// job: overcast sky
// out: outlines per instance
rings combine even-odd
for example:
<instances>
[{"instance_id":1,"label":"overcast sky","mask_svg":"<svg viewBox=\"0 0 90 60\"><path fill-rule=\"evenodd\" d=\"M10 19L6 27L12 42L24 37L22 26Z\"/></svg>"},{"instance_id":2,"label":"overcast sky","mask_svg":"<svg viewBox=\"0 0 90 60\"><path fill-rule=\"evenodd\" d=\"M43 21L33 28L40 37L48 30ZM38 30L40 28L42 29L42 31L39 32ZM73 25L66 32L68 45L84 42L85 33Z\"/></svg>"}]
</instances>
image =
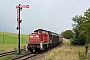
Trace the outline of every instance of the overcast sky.
<instances>
[{"instance_id":1,"label":"overcast sky","mask_svg":"<svg viewBox=\"0 0 90 60\"><path fill-rule=\"evenodd\" d=\"M72 29L72 23L73 23L71 19L73 17L76 15L82 15L90 6L90 0L0 0L0 31L5 31L5 29L6 27L6 31L9 32L18 33L17 29L16 31L17 23L17 13L16 4L17 6L20 2L21 5L24 5L29 4L30 6L30 8L26 9L28 8L24 8L21 12L21 18L23 21L21 24L21 29L22 27L21 32L23 34L28 34L32 32L36 29L39 28L43 28L47 30L50 30L54 32L61 33L61 32L66 30L68 29Z\"/></svg>"}]
</instances>

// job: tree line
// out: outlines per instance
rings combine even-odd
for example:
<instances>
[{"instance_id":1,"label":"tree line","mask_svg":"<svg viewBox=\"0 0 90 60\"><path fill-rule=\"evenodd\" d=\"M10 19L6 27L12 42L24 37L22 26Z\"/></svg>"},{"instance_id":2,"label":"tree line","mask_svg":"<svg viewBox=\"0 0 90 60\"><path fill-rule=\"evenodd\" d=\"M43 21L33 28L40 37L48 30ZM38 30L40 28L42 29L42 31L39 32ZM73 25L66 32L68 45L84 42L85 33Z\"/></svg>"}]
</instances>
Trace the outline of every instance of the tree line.
<instances>
[{"instance_id":1,"label":"tree line","mask_svg":"<svg viewBox=\"0 0 90 60\"><path fill-rule=\"evenodd\" d=\"M82 45L90 43L90 8L88 8L84 13L83 15L75 15L72 19L72 20L74 23L72 25L73 29L71 30L67 30L61 33L61 34L64 38L71 39L71 44L76 45Z\"/></svg>"}]
</instances>

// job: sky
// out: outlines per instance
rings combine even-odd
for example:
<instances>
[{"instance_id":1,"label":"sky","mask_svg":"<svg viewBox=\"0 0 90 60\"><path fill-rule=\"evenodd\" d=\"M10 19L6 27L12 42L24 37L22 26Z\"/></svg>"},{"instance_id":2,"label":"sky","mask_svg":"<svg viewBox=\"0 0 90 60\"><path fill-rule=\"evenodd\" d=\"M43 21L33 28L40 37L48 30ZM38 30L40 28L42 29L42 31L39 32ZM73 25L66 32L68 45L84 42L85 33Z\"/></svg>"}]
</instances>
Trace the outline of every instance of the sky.
<instances>
[{"instance_id":1,"label":"sky","mask_svg":"<svg viewBox=\"0 0 90 60\"><path fill-rule=\"evenodd\" d=\"M17 25L18 27L17 18L17 11L16 7L18 4L25 5L29 4L30 6L30 8L23 8L21 12L21 21L22 19L21 28L21 34L29 34L35 30L39 28L41 28L52 31L57 33L61 33L63 31L68 30L72 30L72 26L73 22L71 18L75 16L76 15L83 15L83 14L90 6L90 0L0 0L0 31L7 32L18 33L18 30L16 30Z\"/></svg>"}]
</instances>

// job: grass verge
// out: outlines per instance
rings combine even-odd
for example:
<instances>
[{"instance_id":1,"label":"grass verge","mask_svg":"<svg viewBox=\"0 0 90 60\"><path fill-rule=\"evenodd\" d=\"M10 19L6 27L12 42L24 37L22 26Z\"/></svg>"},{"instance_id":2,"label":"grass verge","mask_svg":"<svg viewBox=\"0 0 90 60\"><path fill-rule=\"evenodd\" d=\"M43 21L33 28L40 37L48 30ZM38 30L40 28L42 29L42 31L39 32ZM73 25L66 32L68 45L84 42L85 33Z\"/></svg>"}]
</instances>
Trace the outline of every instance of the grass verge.
<instances>
[{"instance_id":1,"label":"grass verge","mask_svg":"<svg viewBox=\"0 0 90 60\"><path fill-rule=\"evenodd\" d=\"M90 52L85 58L84 54L85 56L85 47L83 46L71 46L69 40L64 40L62 43L64 44L60 44L62 45L57 48L50 50L46 53L40 58L36 59L39 60L90 60ZM90 50L90 47L89 48Z\"/></svg>"},{"instance_id":2,"label":"grass verge","mask_svg":"<svg viewBox=\"0 0 90 60\"><path fill-rule=\"evenodd\" d=\"M17 34L5 32L0 32L0 53L10 51L14 49L17 49L18 45L18 38ZM25 44L28 40L28 35L21 34L20 43L21 47L25 46Z\"/></svg>"}]
</instances>

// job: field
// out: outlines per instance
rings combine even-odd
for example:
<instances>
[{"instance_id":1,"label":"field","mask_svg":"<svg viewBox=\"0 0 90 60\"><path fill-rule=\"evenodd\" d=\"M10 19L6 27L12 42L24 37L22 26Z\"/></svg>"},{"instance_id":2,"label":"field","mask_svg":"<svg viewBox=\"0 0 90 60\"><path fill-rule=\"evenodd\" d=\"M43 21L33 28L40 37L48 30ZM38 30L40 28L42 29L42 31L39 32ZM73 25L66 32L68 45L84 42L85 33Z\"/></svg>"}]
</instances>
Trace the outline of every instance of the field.
<instances>
[{"instance_id":1,"label":"field","mask_svg":"<svg viewBox=\"0 0 90 60\"><path fill-rule=\"evenodd\" d=\"M39 60L90 60L90 52L89 53L85 58L84 54L85 56L85 50L84 46L71 46L69 43L69 39L68 41L64 40L61 45L51 50L50 50L46 53L40 58L36 59ZM89 49L90 50L90 46Z\"/></svg>"},{"instance_id":2,"label":"field","mask_svg":"<svg viewBox=\"0 0 90 60\"><path fill-rule=\"evenodd\" d=\"M14 49L17 49L18 45L18 38L17 34L6 32L0 32L0 52L4 51L7 52L5 51L10 51ZM21 34L21 39L20 37L21 40L20 41L21 47L25 46L26 41L28 41L28 35Z\"/></svg>"}]
</instances>

